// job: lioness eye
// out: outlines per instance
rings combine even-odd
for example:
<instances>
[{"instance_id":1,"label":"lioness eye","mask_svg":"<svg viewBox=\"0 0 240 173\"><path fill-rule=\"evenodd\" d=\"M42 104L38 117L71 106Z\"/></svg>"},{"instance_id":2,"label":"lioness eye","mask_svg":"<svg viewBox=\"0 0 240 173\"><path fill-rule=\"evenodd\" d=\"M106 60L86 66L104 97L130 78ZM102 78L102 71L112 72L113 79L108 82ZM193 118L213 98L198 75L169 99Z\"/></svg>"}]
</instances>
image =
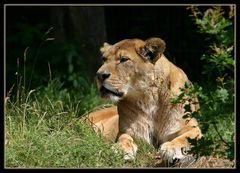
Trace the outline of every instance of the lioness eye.
<instances>
[{"instance_id":1,"label":"lioness eye","mask_svg":"<svg viewBox=\"0 0 240 173\"><path fill-rule=\"evenodd\" d=\"M122 63L128 61L130 59L128 57L122 56L120 59L120 63Z\"/></svg>"}]
</instances>

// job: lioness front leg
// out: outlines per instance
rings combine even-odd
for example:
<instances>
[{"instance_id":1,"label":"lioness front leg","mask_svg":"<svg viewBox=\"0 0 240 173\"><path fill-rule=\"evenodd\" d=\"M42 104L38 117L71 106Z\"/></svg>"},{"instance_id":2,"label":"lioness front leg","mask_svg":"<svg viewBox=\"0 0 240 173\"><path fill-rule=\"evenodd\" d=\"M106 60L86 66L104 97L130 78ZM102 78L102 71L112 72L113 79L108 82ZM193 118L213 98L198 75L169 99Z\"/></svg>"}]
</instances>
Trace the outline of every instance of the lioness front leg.
<instances>
[{"instance_id":1,"label":"lioness front leg","mask_svg":"<svg viewBox=\"0 0 240 173\"><path fill-rule=\"evenodd\" d=\"M133 160L135 157L137 150L137 146L134 142L133 138L129 135L125 133L123 134L121 134L118 139L118 143L121 150L123 150L124 154L124 159L127 160Z\"/></svg>"},{"instance_id":2,"label":"lioness front leg","mask_svg":"<svg viewBox=\"0 0 240 173\"><path fill-rule=\"evenodd\" d=\"M165 162L173 163L174 160L176 160L184 158L186 156L187 152L191 147L191 146L187 139L188 138L194 139L194 138L198 139L202 137L202 135L200 129L197 127L193 127L192 129L175 138L171 141L166 142L161 145L159 151L160 155Z\"/></svg>"}]
</instances>

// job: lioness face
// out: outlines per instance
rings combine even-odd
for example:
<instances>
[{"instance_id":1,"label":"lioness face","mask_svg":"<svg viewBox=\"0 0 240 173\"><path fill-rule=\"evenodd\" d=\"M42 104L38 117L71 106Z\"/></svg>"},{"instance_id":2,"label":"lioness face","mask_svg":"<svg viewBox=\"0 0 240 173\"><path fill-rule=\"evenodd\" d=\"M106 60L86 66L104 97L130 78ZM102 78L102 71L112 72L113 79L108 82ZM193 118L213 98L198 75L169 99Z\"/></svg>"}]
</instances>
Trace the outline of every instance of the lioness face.
<instances>
[{"instance_id":1,"label":"lioness face","mask_svg":"<svg viewBox=\"0 0 240 173\"><path fill-rule=\"evenodd\" d=\"M165 44L163 40L159 39L152 38L144 41L137 39L130 39L124 40L112 45L105 43L103 47L101 48L103 64L97 72L97 82L100 93L103 98L109 98L113 101L118 101L127 97L139 88L143 87L146 76L151 78L153 75L154 65L157 60L160 51L165 48ZM128 92L134 88L134 91Z\"/></svg>"}]
</instances>

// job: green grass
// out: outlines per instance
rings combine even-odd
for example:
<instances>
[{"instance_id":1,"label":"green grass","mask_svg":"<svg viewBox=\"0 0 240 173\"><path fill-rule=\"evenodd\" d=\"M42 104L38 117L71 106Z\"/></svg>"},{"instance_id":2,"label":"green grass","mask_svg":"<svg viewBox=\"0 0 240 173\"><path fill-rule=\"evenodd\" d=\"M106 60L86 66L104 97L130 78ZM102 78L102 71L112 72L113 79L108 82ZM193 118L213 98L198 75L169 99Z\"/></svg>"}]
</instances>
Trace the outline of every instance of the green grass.
<instances>
[{"instance_id":1,"label":"green grass","mask_svg":"<svg viewBox=\"0 0 240 173\"><path fill-rule=\"evenodd\" d=\"M48 86L38 88L27 93L22 88L17 88L19 97L9 95L6 106L5 123L6 142L5 149L5 166L9 168L60 168L58 167L71 168L102 167L145 167L149 165L153 159L153 154L155 150L150 146L138 140L139 150L136 160L130 163L124 162L122 152L116 152L115 145L104 142L103 138L99 135L95 133L91 127L79 121L80 117L86 113L104 106L109 106L111 103L104 101L98 97L97 91L95 86L91 85L78 91L74 90L68 90L62 87L62 85L57 79L50 82Z\"/></svg>"},{"instance_id":2,"label":"green grass","mask_svg":"<svg viewBox=\"0 0 240 173\"><path fill-rule=\"evenodd\" d=\"M6 138L5 151L5 167L10 168L99 168L97 167L106 168L138 167L154 167L158 161L155 157L157 150L140 140L136 139L138 150L136 158L133 162L125 162L121 151L116 152L116 144L103 142L105 141L100 135L96 134L90 126L80 121L80 118L86 114L87 112L112 105L112 103L100 99L95 85L90 84L78 89L65 89L57 78L49 82L48 86L43 86L27 92L23 87L18 86L15 93L10 91L6 100L5 129ZM217 132L214 128L213 124L210 124L209 128L204 135L206 139L201 146L206 146L201 148L201 152L207 155L224 158L233 158L233 151L227 148L219 135L230 145L233 137L231 135L234 130L234 123L233 116L226 115L230 111L225 112L219 108L218 117L216 119ZM203 116L214 116L214 111L211 112L203 107ZM206 141L211 143L207 146Z\"/></svg>"}]
</instances>

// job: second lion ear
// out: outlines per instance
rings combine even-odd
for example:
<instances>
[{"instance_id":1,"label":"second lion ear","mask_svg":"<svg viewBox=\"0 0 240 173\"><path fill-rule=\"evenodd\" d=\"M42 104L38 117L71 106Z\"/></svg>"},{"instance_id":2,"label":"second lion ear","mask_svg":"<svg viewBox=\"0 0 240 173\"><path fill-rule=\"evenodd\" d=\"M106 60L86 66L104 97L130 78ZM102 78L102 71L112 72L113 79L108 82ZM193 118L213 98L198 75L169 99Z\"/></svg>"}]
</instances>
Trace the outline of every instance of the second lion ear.
<instances>
[{"instance_id":1,"label":"second lion ear","mask_svg":"<svg viewBox=\"0 0 240 173\"><path fill-rule=\"evenodd\" d=\"M166 46L166 44L163 39L157 38L150 38L145 41L145 45L144 46L139 48L138 52L144 59L148 60L154 64L155 64L155 63L161 56L165 50Z\"/></svg>"},{"instance_id":2,"label":"second lion ear","mask_svg":"<svg viewBox=\"0 0 240 173\"><path fill-rule=\"evenodd\" d=\"M103 54L108 50L109 50L112 45L109 44L105 42L101 48L100 49L101 53Z\"/></svg>"}]
</instances>

